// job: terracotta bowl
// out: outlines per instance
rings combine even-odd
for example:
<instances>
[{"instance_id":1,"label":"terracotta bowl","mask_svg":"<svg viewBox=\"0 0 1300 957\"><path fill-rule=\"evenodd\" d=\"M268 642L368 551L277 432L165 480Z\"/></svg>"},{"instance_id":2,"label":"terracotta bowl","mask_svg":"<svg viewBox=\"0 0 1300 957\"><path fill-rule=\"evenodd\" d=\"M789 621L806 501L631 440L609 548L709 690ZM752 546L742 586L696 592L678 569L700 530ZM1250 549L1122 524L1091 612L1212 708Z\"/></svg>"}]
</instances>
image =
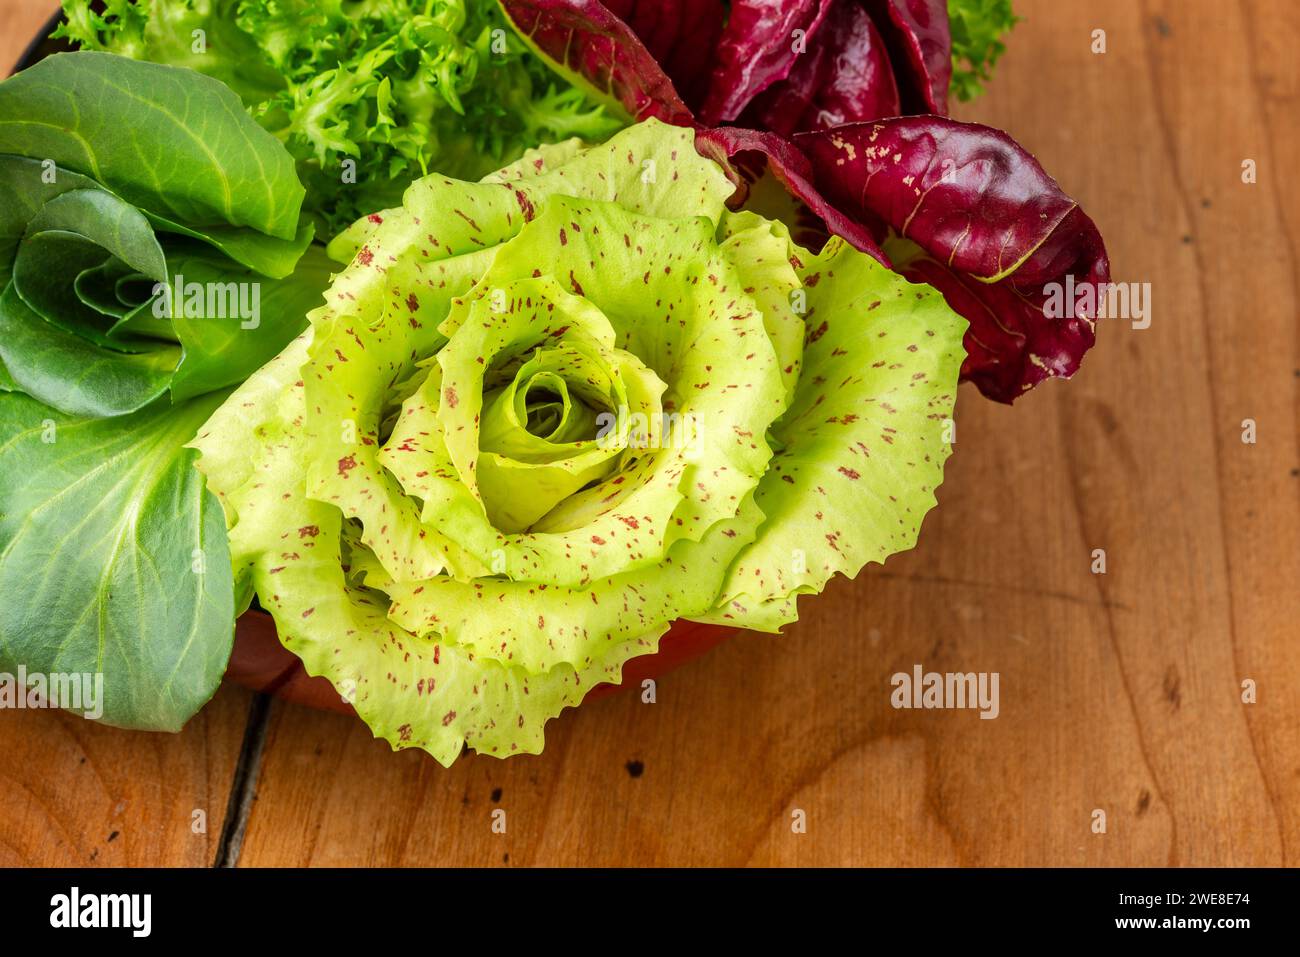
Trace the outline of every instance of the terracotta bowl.
<instances>
[{"instance_id":1,"label":"terracotta bowl","mask_svg":"<svg viewBox=\"0 0 1300 957\"><path fill-rule=\"evenodd\" d=\"M284 700L324 710L353 713L353 709L335 690L326 678L308 676L297 657L280 644L271 615L254 609L237 620L234 649L225 676L226 680L254 690L270 693ZM657 679L679 665L701 655L735 634L736 628L677 621L662 639L658 653L629 660L623 670L623 683L619 685L601 684L590 690L583 701L595 700L626 688L638 688L645 679Z\"/></svg>"}]
</instances>

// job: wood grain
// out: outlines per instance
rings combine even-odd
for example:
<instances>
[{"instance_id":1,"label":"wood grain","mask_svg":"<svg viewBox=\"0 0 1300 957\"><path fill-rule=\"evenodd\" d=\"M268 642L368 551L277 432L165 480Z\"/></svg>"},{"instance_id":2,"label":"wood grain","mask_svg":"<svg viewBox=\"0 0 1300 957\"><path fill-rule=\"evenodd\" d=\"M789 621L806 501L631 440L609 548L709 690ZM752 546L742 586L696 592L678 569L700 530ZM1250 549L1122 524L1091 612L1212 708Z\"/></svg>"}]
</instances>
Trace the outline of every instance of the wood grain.
<instances>
[{"instance_id":1,"label":"wood grain","mask_svg":"<svg viewBox=\"0 0 1300 957\"><path fill-rule=\"evenodd\" d=\"M1247 865L1300 862L1300 356L1296 185L1299 6L1289 1L1016 0L1023 17L990 91L959 115L1011 130L1102 226L1117 280L1152 283L1152 326L1142 331L1112 320L1074 382L1046 386L1009 409L962 389L956 452L917 549L803 604L804 620L782 637L743 636L663 679L653 705L627 694L568 712L550 726L545 754L506 761L469 756L447 771L419 753L393 754L356 720L273 704L240 862L244 865L490 864ZM1002 714L989 722L970 712L893 710L888 679L918 663L937 671L998 671ZM21 860L41 860L38 827L54 834L80 806L47 790L1 802L0 834L25 834ZM160 739L106 733L98 754L128 754L133 792L178 807L159 782L165 762L139 758ZM69 720L40 715L21 726L48 775L77 766L55 746ZM29 773L3 772L8 792L34 787ZM1242 419L1257 422L1258 442L1242 444ZM1095 548L1106 549L1107 574L1090 572ZM1257 161L1258 183L1242 183L1243 160ZM1090 52L1093 30L1106 30L1107 52ZM1258 703L1241 702L1244 679L1257 683ZM506 834L491 830L495 808L506 811ZM1091 831L1094 810L1106 811L1106 833ZM808 832L792 833L793 812L804 811ZM14 736L8 716L0 716L0 742Z\"/></svg>"},{"instance_id":2,"label":"wood grain","mask_svg":"<svg viewBox=\"0 0 1300 957\"><path fill-rule=\"evenodd\" d=\"M210 866L216 858L252 695L240 689L224 688L179 735L124 731L60 712L0 711L0 866Z\"/></svg>"}]
</instances>

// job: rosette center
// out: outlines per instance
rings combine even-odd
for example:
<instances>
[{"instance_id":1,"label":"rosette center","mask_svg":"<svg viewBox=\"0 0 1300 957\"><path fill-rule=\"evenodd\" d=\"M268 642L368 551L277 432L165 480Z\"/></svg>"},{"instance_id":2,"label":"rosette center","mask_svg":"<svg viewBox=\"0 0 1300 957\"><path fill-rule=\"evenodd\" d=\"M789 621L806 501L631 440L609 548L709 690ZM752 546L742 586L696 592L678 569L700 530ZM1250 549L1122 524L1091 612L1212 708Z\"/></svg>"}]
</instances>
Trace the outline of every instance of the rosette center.
<instances>
[{"instance_id":1,"label":"rosette center","mask_svg":"<svg viewBox=\"0 0 1300 957\"><path fill-rule=\"evenodd\" d=\"M508 357L485 378L476 470L477 488L490 522L503 533L526 531L572 494L609 479L625 468L637 449L645 448L658 432L664 384L635 355L611 345L612 331L587 316L587 323L563 328L520 356ZM493 380L504 381L505 385L491 386Z\"/></svg>"}]
</instances>

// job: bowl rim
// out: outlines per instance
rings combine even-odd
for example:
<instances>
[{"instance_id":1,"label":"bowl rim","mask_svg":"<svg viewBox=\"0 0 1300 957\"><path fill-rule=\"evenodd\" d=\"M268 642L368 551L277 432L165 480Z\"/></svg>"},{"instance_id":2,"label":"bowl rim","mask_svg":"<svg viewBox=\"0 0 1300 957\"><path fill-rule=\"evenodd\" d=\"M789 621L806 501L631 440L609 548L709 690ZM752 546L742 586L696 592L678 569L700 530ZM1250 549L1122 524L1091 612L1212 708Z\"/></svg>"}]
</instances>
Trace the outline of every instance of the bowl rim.
<instances>
[{"instance_id":1,"label":"bowl rim","mask_svg":"<svg viewBox=\"0 0 1300 957\"><path fill-rule=\"evenodd\" d=\"M10 75L26 69L34 64L37 60L37 53L41 46L48 41L58 25L64 21L65 15L60 6L45 23L38 34L30 40L12 69Z\"/></svg>"}]
</instances>

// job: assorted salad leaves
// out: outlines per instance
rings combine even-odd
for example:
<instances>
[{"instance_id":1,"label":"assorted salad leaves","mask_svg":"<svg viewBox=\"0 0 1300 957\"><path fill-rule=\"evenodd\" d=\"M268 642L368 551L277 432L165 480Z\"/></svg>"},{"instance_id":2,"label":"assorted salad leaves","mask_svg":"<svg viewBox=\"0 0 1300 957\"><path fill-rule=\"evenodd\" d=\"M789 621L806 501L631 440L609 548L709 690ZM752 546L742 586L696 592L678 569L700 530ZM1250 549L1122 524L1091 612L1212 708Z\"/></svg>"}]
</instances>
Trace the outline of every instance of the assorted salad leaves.
<instances>
[{"instance_id":1,"label":"assorted salad leaves","mask_svg":"<svg viewBox=\"0 0 1300 957\"><path fill-rule=\"evenodd\" d=\"M557 79L510 31L493 0L107 0L99 13L89 0L62 0L66 18L56 34L82 47L189 68L223 81L297 161L308 191L306 210L331 235L367 213L397 204L411 180L432 170L475 179L517 158L528 146L575 136L598 141L622 125L579 91Z\"/></svg>"},{"instance_id":2,"label":"assorted salad leaves","mask_svg":"<svg viewBox=\"0 0 1300 957\"><path fill-rule=\"evenodd\" d=\"M213 694L231 652L234 618L257 601L310 674L324 676L381 738L451 763L467 746L498 757L541 750L545 722L655 649L675 621L774 631L797 619L797 599L913 545L942 478L958 381L1008 403L1045 378L1071 376L1095 336L1090 314L1050 321L1041 307L1048 282L1105 283L1109 265L1096 225L1006 133L945 118L949 100L978 94L1016 21L1007 0L110 0L65 0L58 36L84 49L52 57L0 84L0 584L0 669L103 674L106 722L174 731Z\"/></svg>"}]
</instances>

